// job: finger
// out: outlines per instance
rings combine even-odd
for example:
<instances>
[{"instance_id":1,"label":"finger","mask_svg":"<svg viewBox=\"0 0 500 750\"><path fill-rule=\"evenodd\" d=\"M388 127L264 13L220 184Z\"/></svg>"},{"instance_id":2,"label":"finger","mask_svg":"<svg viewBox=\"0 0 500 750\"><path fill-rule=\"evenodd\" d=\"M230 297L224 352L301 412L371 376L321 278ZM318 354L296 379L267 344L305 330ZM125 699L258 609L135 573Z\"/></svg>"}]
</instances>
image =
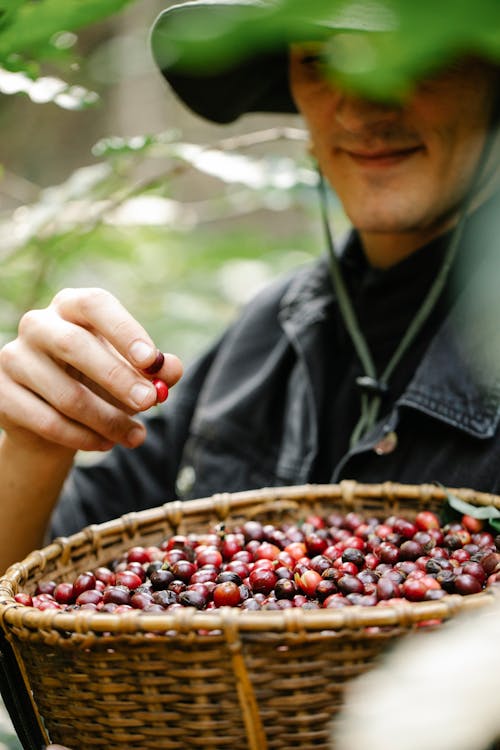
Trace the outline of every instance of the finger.
<instances>
[{"instance_id":1,"label":"finger","mask_svg":"<svg viewBox=\"0 0 500 750\"><path fill-rule=\"evenodd\" d=\"M37 349L51 357L73 368L95 383L121 404L134 412L146 410L156 403L156 393L151 381L132 366L106 342L85 328L60 318L53 309L47 308L32 315L28 325L25 318L20 329L20 336L26 343L26 349Z\"/></svg>"},{"instance_id":2,"label":"finger","mask_svg":"<svg viewBox=\"0 0 500 750\"><path fill-rule=\"evenodd\" d=\"M90 289L65 289L58 293L51 304L64 319L98 332L104 336L120 354L136 367L143 369L151 365L155 360L157 349L149 335L144 329L112 294L102 289L94 288Z\"/></svg>"},{"instance_id":3,"label":"finger","mask_svg":"<svg viewBox=\"0 0 500 750\"><path fill-rule=\"evenodd\" d=\"M3 367L13 381L24 388L26 393L30 392L42 399L58 413L68 419L73 423L85 427L102 438L113 443L119 442L128 447L134 447L145 438L145 427L134 420L120 408L114 406L96 394L83 383L73 378L56 364L51 358L41 353L36 354L29 350L22 356L16 356L16 351L23 347L18 343L14 342L5 346L2 355ZM38 409L35 415L26 414L22 421L23 426L31 425L31 429L36 432L38 427L37 421Z\"/></svg>"},{"instance_id":4,"label":"finger","mask_svg":"<svg viewBox=\"0 0 500 750\"><path fill-rule=\"evenodd\" d=\"M90 451L105 451L113 447L113 443L105 439L91 430L81 425L74 423L30 391L17 383L10 381L8 387L1 386L5 397L0 405L0 421L3 427L13 433L25 430L42 438L46 441L58 444L75 451L79 450Z\"/></svg>"},{"instance_id":5,"label":"finger","mask_svg":"<svg viewBox=\"0 0 500 750\"><path fill-rule=\"evenodd\" d=\"M68 375L77 381L82 383L92 392L105 401L119 409L130 416L137 414L138 409L133 409L122 402L115 398L96 383L74 368L68 365L61 363Z\"/></svg>"},{"instance_id":6,"label":"finger","mask_svg":"<svg viewBox=\"0 0 500 750\"><path fill-rule=\"evenodd\" d=\"M182 376L183 372L183 367L180 359L175 355L166 353L165 352L162 367L154 373L152 373L153 376L162 380L170 387L176 384Z\"/></svg>"}]
</instances>

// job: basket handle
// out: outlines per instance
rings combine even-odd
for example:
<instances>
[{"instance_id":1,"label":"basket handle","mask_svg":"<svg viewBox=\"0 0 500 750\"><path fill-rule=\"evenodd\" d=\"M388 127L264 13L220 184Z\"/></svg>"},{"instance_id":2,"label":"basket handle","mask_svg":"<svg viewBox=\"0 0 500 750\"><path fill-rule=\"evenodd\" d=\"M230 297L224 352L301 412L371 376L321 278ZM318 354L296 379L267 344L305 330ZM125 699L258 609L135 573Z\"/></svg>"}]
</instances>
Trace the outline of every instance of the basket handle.
<instances>
[{"instance_id":1,"label":"basket handle","mask_svg":"<svg viewBox=\"0 0 500 750\"><path fill-rule=\"evenodd\" d=\"M4 703L16 732L24 750L40 750L46 746L46 739L43 734L30 697L26 688L23 676L21 672L13 649L1 627L0 630L0 690Z\"/></svg>"}]
</instances>

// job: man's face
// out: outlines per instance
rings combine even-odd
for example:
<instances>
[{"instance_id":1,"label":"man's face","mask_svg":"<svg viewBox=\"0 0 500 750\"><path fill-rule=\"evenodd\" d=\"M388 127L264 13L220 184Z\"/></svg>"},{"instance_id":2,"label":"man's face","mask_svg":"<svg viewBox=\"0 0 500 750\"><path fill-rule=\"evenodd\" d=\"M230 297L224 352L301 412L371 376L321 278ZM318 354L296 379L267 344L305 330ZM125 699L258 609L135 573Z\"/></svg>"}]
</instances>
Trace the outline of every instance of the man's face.
<instances>
[{"instance_id":1,"label":"man's face","mask_svg":"<svg viewBox=\"0 0 500 750\"><path fill-rule=\"evenodd\" d=\"M315 156L323 173L338 195L349 218L362 234L380 233L389 235L407 233L424 242L442 231L449 223L466 191L483 146L498 78L496 70L478 61L468 61L451 67L440 74L421 83L406 102L399 106L387 106L343 93L323 77L312 53L301 46L291 51L290 76L292 93L310 131Z\"/></svg>"}]
</instances>

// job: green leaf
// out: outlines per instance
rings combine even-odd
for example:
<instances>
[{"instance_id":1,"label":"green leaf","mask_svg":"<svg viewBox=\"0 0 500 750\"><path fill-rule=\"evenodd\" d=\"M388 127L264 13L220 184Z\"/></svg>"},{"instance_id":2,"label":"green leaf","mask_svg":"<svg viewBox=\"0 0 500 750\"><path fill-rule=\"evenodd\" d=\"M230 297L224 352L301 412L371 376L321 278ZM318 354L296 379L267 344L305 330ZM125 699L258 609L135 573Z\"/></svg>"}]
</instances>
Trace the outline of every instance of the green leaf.
<instances>
[{"instance_id":1,"label":"green leaf","mask_svg":"<svg viewBox=\"0 0 500 750\"><path fill-rule=\"evenodd\" d=\"M422 0L417 3L409 3L404 0L394 0L385 4L393 7L398 23L393 32L365 34L364 41L370 44L372 65L360 71L356 71L356 61L353 55L348 59L345 54L345 71L332 58L333 70L350 85L369 95L403 94L411 88L415 80L462 55L476 54L497 62L500 60L500 4L495 0L480 0L472 4L467 0L441 0L438 7L433 0ZM334 57L335 45L330 56Z\"/></svg>"},{"instance_id":2,"label":"green leaf","mask_svg":"<svg viewBox=\"0 0 500 750\"><path fill-rule=\"evenodd\" d=\"M479 520L484 520L488 521L489 525L500 531L500 510L494 506L477 506L467 502L458 497L447 489L444 485L439 482L434 483L445 492L447 502L443 507L441 511L441 521L443 525L456 519L457 515L468 515Z\"/></svg>"},{"instance_id":3,"label":"green leaf","mask_svg":"<svg viewBox=\"0 0 500 750\"><path fill-rule=\"evenodd\" d=\"M490 527L496 531L500 532L500 510L494 506L476 506L466 502L447 490L442 484L437 483L446 493L447 500L448 504L444 509L442 516L443 522L448 522L452 520L449 509L461 515L468 515L476 519L487 521Z\"/></svg>"},{"instance_id":4,"label":"green leaf","mask_svg":"<svg viewBox=\"0 0 500 750\"><path fill-rule=\"evenodd\" d=\"M132 2L132 0L73 0L40 0L36 2L12 2L7 10L0 5L1 14L0 19L0 63L9 69L20 58L41 60L50 57L54 48L53 38L62 31L72 31L85 27L102 20L116 13Z\"/></svg>"},{"instance_id":5,"label":"green leaf","mask_svg":"<svg viewBox=\"0 0 500 750\"><path fill-rule=\"evenodd\" d=\"M7 6L4 0L0 4L0 32L11 23L19 9L23 4L24 0L9 0Z\"/></svg>"},{"instance_id":6,"label":"green leaf","mask_svg":"<svg viewBox=\"0 0 500 750\"><path fill-rule=\"evenodd\" d=\"M450 493L447 493L448 504L459 513L468 515L476 519L483 520L500 519L500 510L493 506L476 506L466 502Z\"/></svg>"},{"instance_id":7,"label":"green leaf","mask_svg":"<svg viewBox=\"0 0 500 750\"><path fill-rule=\"evenodd\" d=\"M367 95L379 97L399 97L405 94L419 77L458 56L475 54L500 62L500 2L494 0L443 0L420 0L416 3L405 0L376 0L366 4L362 1L347 3L342 0L281 0L278 2L264 2L259 7L251 4L229 5L218 13L209 5L199 13L183 12L173 15L170 23L153 38L157 58L168 65L173 59L179 68L203 70L210 66L214 70L227 68L236 62L263 51L284 50L291 41L321 41L326 43L326 60L333 76L347 86ZM374 8L380 18L389 20L384 30L352 29L347 21L355 12L358 18L368 18L368 9L373 14Z\"/></svg>"}]
</instances>

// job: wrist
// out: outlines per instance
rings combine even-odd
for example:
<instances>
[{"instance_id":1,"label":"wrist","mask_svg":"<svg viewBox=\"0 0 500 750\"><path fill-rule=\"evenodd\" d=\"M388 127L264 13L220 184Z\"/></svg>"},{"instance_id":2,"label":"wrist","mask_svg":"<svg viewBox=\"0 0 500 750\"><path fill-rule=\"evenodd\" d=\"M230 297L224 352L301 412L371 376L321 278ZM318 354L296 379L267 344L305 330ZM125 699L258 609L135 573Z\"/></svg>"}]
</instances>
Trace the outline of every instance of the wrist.
<instances>
[{"instance_id":1,"label":"wrist","mask_svg":"<svg viewBox=\"0 0 500 750\"><path fill-rule=\"evenodd\" d=\"M39 455L44 457L45 460L67 461L72 462L76 450L47 440L27 430L22 429L4 430L0 430L0 449L9 453L13 451L18 458L24 455L32 457Z\"/></svg>"}]
</instances>

